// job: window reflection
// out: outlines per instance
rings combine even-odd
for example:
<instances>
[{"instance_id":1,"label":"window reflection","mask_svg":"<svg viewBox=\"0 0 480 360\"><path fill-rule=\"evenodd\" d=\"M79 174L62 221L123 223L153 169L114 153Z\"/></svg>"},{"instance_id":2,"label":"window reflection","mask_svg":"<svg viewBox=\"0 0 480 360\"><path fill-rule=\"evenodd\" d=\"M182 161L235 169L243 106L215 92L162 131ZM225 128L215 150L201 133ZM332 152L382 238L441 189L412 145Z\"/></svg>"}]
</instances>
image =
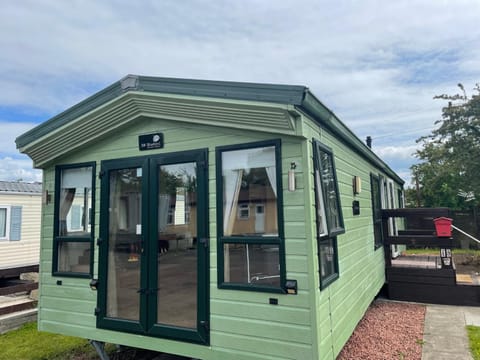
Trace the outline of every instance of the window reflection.
<instances>
[{"instance_id":1,"label":"window reflection","mask_svg":"<svg viewBox=\"0 0 480 360\"><path fill-rule=\"evenodd\" d=\"M55 199L55 231L53 260L54 264L53 272L56 273L68 274L68 276L80 276L84 277L89 275L91 270L91 252L93 224L92 219L93 214L92 207L93 192L92 185L94 174L94 165L86 165L82 164L77 166L70 165L65 167L60 166L56 168L56 179L57 179Z\"/></svg>"},{"instance_id":2,"label":"window reflection","mask_svg":"<svg viewBox=\"0 0 480 360\"><path fill-rule=\"evenodd\" d=\"M59 242L58 249L59 262L58 263L58 271L61 272L85 273L89 273L90 267L90 255L91 257L90 249L90 242L66 242Z\"/></svg>"},{"instance_id":3,"label":"window reflection","mask_svg":"<svg viewBox=\"0 0 480 360\"><path fill-rule=\"evenodd\" d=\"M320 274L322 278L327 278L332 275L336 273L335 265L335 256L334 239L328 239L319 242L319 246L320 268Z\"/></svg>"},{"instance_id":4,"label":"window reflection","mask_svg":"<svg viewBox=\"0 0 480 360\"><path fill-rule=\"evenodd\" d=\"M63 169L61 174L60 197L58 215L58 236L70 236L89 235L91 222L91 201L92 167L79 167L81 168Z\"/></svg>"},{"instance_id":5,"label":"window reflection","mask_svg":"<svg viewBox=\"0 0 480 360\"><path fill-rule=\"evenodd\" d=\"M279 245L237 244L224 244L224 251L230 255L225 265L225 278L234 283L242 283L275 286L280 287L279 252Z\"/></svg>"},{"instance_id":6,"label":"window reflection","mask_svg":"<svg viewBox=\"0 0 480 360\"><path fill-rule=\"evenodd\" d=\"M331 231L342 227L339 212L338 199L337 186L335 182L335 178L334 171L332 155L321 150L319 152L320 160L320 164L322 185L324 196L324 202L326 210L326 214L328 217L328 222Z\"/></svg>"},{"instance_id":7,"label":"window reflection","mask_svg":"<svg viewBox=\"0 0 480 360\"><path fill-rule=\"evenodd\" d=\"M159 170L158 237L158 289L160 289L157 304L157 323L190 328L196 328L197 320L197 232L197 188L196 163L183 163L160 166Z\"/></svg>"},{"instance_id":8,"label":"window reflection","mask_svg":"<svg viewBox=\"0 0 480 360\"><path fill-rule=\"evenodd\" d=\"M224 236L250 236L254 235L273 236L278 236L277 207L276 169L275 160L275 147L266 147L224 152L222 156L223 191ZM261 204L260 210L255 212L254 216L250 216L250 209Z\"/></svg>"},{"instance_id":9,"label":"window reflection","mask_svg":"<svg viewBox=\"0 0 480 360\"><path fill-rule=\"evenodd\" d=\"M132 320L139 320L139 315L140 287L141 251L141 235L142 229L141 220L142 198L142 175L140 167L130 169L121 169L110 172L109 185L110 189L109 200L109 239L107 299L107 316Z\"/></svg>"},{"instance_id":10,"label":"window reflection","mask_svg":"<svg viewBox=\"0 0 480 360\"><path fill-rule=\"evenodd\" d=\"M344 232L343 218L341 212L339 191L335 172L334 157L330 149L314 139L314 160L315 170L314 174L316 203L317 239L320 279L320 284L322 288L328 285L338 276L337 243L336 235Z\"/></svg>"},{"instance_id":11,"label":"window reflection","mask_svg":"<svg viewBox=\"0 0 480 360\"><path fill-rule=\"evenodd\" d=\"M223 250L223 268L219 276L222 282L238 285L243 285L246 289L265 288L279 288L283 286L281 278L281 240L279 236L279 198L277 184L277 177L279 172L277 154L279 147L279 141L269 145L247 148L222 150L221 155L221 168L222 172L221 185L222 192L221 197L222 201L219 205L223 211L223 224L220 245ZM229 239L235 237L235 242Z\"/></svg>"}]
</instances>

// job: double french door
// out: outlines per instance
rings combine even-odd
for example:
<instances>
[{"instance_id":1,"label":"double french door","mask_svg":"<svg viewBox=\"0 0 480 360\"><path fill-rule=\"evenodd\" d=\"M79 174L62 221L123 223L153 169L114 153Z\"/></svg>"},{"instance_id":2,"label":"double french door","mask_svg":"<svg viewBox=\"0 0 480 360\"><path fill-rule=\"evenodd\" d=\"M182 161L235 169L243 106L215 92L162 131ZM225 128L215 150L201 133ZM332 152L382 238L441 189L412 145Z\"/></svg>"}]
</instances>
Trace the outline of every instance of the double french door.
<instances>
[{"instance_id":1,"label":"double french door","mask_svg":"<svg viewBox=\"0 0 480 360\"><path fill-rule=\"evenodd\" d=\"M151 156L103 161L101 173L101 203L99 257L99 289L97 326L102 328L201 343L208 343L208 261L207 150L192 151Z\"/></svg>"}]
</instances>

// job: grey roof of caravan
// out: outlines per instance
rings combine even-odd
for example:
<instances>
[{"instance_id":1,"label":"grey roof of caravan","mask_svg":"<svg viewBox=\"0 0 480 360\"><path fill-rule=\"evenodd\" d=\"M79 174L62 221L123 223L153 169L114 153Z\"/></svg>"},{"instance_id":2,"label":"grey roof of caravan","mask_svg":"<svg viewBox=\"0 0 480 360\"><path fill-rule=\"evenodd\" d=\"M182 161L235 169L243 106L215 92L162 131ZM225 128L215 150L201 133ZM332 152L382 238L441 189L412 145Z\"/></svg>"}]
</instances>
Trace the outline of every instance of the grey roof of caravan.
<instances>
[{"instance_id":1,"label":"grey roof of caravan","mask_svg":"<svg viewBox=\"0 0 480 360\"><path fill-rule=\"evenodd\" d=\"M17 148L21 148L44 136L70 122L129 91L139 91L222 99L252 101L292 105L312 117L316 122L330 130L342 140L371 162L383 170L399 183L404 184L403 180L341 121L336 115L315 97L308 87L301 85L288 85L202 80L142 76L136 75L127 75L127 76L75 105L18 137L16 141Z\"/></svg>"},{"instance_id":2,"label":"grey roof of caravan","mask_svg":"<svg viewBox=\"0 0 480 360\"><path fill-rule=\"evenodd\" d=\"M0 181L0 192L17 193L23 193L40 194L42 190L42 184L37 182L31 183L16 181Z\"/></svg>"}]
</instances>

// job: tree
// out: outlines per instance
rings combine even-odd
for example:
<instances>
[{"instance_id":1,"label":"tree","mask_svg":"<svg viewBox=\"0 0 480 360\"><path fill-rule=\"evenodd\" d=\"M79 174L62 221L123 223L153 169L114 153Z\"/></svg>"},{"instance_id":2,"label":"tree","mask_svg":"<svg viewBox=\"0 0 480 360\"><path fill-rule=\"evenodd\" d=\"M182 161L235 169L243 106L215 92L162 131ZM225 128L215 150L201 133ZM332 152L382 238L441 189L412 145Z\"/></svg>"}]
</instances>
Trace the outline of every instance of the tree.
<instances>
[{"instance_id":1,"label":"tree","mask_svg":"<svg viewBox=\"0 0 480 360\"><path fill-rule=\"evenodd\" d=\"M442 119L435 122L440 125L437 129L433 130L430 135L419 138L416 143L422 143L422 148L416 152L415 156L422 161L411 167L414 181L418 182L420 190L420 205L428 207L434 207L443 206L455 209L464 209L479 205L480 201L480 88L478 83L473 90L474 94L469 98L462 84L457 84L462 93L454 95L440 95L433 98L448 101L446 106L442 108Z\"/></svg>"}]
</instances>

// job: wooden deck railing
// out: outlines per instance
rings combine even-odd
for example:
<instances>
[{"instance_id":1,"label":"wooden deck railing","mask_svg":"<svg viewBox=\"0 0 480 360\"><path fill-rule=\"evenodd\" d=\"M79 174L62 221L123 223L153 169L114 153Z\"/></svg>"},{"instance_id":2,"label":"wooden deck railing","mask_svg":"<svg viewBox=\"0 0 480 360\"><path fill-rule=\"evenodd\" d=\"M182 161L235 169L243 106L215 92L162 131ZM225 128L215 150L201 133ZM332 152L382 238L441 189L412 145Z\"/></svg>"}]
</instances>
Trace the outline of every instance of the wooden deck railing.
<instances>
[{"instance_id":1,"label":"wooden deck railing","mask_svg":"<svg viewBox=\"0 0 480 360\"><path fill-rule=\"evenodd\" d=\"M448 208L406 208L382 210L382 231L385 255L385 272L388 292L388 296L392 299L397 300L456 305L480 306L480 286L468 286L457 283L455 266L451 257L449 264L444 257L447 252L450 257L454 242L453 237L437 237L433 219L440 217L451 217ZM404 245L412 247L425 247L438 249L438 255L433 255L425 259L425 256L402 256L392 261L392 245ZM391 218L400 218L404 221L398 221L397 226L393 230Z\"/></svg>"},{"instance_id":2,"label":"wooden deck railing","mask_svg":"<svg viewBox=\"0 0 480 360\"><path fill-rule=\"evenodd\" d=\"M382 230L385 252L385 256L386 266L390 268L392 256L391 245L398 245L417 246L439 248L451 247L453 244L452 238L440 238L436 236L433 219L440 217L449 217L449 208L403 208L401 209L388 209L382 210ZM390 226L389 218L403 218L404 229L398 229L396 235L391 235L393 231Z\"/></svg>"}]
</instances>

